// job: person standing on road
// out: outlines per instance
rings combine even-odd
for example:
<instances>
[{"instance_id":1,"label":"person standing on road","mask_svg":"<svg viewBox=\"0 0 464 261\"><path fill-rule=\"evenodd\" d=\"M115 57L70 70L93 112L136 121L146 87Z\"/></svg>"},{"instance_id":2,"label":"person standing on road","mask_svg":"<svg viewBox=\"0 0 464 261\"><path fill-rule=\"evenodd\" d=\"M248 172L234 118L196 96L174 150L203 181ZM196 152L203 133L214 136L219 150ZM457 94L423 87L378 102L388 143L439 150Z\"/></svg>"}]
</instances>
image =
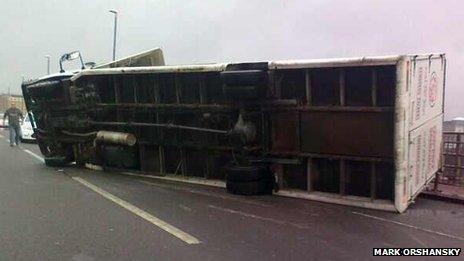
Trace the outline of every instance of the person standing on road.
<instances>
[{"instance_id":1,"label":"person standing on road","mask_svg":"<svg viewBox=\"0 0 464 261\"><path fill-rule=\"evenodd\" d=\"M14 146L14 143L19 146L20 136L21 136L20 131L21 131L20 124L21 123L23 119L23 115L20 109L19 109L14 105L16 104L12 104L10 108L8 108L4 114L4 116L3 120L5 121L6 117L8 117L9 123L9 133L10 147Z\"/></svg>"}]
</instances>

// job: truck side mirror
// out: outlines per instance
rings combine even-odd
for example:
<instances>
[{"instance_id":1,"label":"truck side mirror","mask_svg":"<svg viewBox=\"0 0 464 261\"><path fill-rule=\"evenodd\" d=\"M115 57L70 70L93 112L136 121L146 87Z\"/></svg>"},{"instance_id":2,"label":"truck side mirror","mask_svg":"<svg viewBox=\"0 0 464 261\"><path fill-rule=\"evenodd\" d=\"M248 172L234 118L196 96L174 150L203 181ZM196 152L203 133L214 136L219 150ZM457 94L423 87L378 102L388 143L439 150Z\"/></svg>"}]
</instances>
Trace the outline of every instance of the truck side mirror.
<instances>
[{"instance_id":1,"label":"truck side mirror","mask_svg":"<svg viewBox=\"0 0 464 261\"><path fill-rule=\"evenodd\" d=\"M67 53L61 56L60 61L60 73L63 73L64 71L62 64L65 61L71 61L79 58L81 63L81 69L85 69L85 65L82 58L81 54L79 51L75 51L73 52Z\"/></svg>"}]
</instances>

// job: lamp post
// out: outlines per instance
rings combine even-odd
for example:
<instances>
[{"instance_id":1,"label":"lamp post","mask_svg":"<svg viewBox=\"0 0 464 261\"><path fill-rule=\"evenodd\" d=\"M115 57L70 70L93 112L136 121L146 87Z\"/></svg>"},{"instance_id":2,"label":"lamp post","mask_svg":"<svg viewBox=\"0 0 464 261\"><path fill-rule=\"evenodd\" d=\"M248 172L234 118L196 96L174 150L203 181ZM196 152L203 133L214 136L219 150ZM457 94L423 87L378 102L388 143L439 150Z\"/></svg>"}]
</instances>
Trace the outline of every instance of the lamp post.
<instances>
[{"instance_id":1,"label":"lamp post","mask_svg":"<svg viewBox=\"0 0 464 261\"><path fill-rule=\"evenodd\" d=\"M47 60L47 75L51 74L50 73L50 57L51 56L47 55L45 57Z\"/></svg>"},{"instance_id":2,"label":"lamp post","mask_svg":"<svg viewBox=\"0 0 464 261\"><path fill-rule=\"evenodd\" d=\"M114 10L112 10L108 11L114 14L114 27L113 44L113 61L115 60L116 52L116 38L117 26L117 22L118 12Z\"/></svg>"}]
</instances>

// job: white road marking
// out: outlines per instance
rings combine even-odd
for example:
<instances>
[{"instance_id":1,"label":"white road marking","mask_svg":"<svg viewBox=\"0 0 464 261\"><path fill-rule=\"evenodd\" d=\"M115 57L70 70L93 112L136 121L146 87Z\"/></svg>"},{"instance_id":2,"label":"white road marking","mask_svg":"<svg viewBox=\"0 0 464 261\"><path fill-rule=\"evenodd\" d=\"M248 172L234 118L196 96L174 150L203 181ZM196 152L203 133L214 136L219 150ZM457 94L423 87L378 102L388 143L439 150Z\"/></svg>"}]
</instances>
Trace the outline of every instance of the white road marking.
<instances>
[{"instance_id":1,"label":"white road marking","mask_svg":"<svg viewBox=\"0 0 464 261\"><path fill-rule=\"evenodd\" d=\"M87 187L107 199L115 203L136 215L144 219L165 231L187 243L188 244L199 244L200 242L198 239L179 229L154 216L143 210L127 202L92 184L81 178L77 177L71 177L76 181ZM42 157L27 149L21 149L25 152L29 154L39 160L43 162L45 161Z\"/></svg>"},{"instance_id":2,"label":"white road marking","mask_svg":"<svg viewBox=\"0 0 464 261\"><path fill-rule=\"evenodd\" d=\"M291 223L271 218L264 217L240 211L227 208L225 208L213 205L208 205L210 208L234 214L236 214L247 217L256 219L273 223L281 225L285 225L292 226L296 227L300 229L311 229L311 228L307 226L294 223Z\"/></svg>"},{"instance_id":3,"label":"white road marking","mask_svg":"<svg viewBox=\"0 0 464 261\"><path fill-rule=\"evenodd\" d=\"M24 149L20 147L23 151L29 154L37 159L42 162L44 162L44 161L43 157L40 156L27 149ZM6 142L9 142L9 140L8 140L1 134L0 133L0 138L4 138Z\"/></svg>"},{"instance_id":4,"label":"white road marking","mask_svg":"<svg viewBox=\"0 0 464 261\"><path fill-rule=\"evenodd\" d=\"M44 159L40 156L27 149L23 149L23 151L29 154L37 159L42 162L44 162Z\"/></svg>"},{"instance_id":5,"label":"white road marking","mask_svg":"<svg viewBox=\"0 0 464 261\"><path fill-rule=\"evenodd\" d=\"M398 225L425 232L450 238L459 240L464 241L464 238L459 236L452 235L436 231L408 224L392 220L386 219L379 217L353 211L352 214L358 215L369 218L381 221Z\"/></svg>"},{"instance_id":6,"label":"white road marking","mask_svg":"<svg viewBox=\"0 0 464 261\"><path fill-rule=\"evenodd\" d=\"M193 184L204 185L222 188L226 188L225 182L224 181L216 180L207 180L200 178L188 177L176 175L162 176L147 175L137 174L129 172L121 172L121 174L132 176L148 178L164 180L180 182L188 183Z\"/></svg>"},{"instance_id":7,"label":"white road marking","mask_svg":"<svg viewBox=\"0 0 464 261\"><path fill-rule=\"evenodd\" d=\"M149 222L163 230L180 239L188 244L197 244L201 243L198 239L191 235L175 227L160 219L137 207L98 187L79 177L73 177L71 178L97 193L107 199Z\"/></svg>"},{"instance_id":8,"label":"white road marking","mask_svg":"<svg viewBox=\"0 0 464 261\"><path fill-rule=\"evenodd\" d=\"M44 161L43 157L40 156L27 149L26 149L19 147L20 148L25 152L29 154L37 159L42 162L44 162ZM5 138L2 134L0 134L0 138L4 138L5 140L5 141L9 143L9 140Z\"/></svg>"},{"instance_id":9,"label":"white road marking","mask_svg":"<svg viewBox=\"0 0 464 261\"><path fill-rule=\"evenodd\" d=\"M409 234L410 237L414 239L414 240L420 244L425 248L427 248L427 245L422 241L418 238L413 235L414 234Z\"/></svg>"},{"instance_id":10,"label":"white road marking","mask_svg":"<svg viewBox=\"0 0 464 261\"><path fill-rule=\"evenodd\" d=\"M271 205L253 201L244 199L240 197L234 197L222 195L219 194L206 192L192 189L184 188L179 187L174 185L165 185L151 182L143 180L140 180L139 182L150 185L170 190L181 191L204 196L217 198L227 200L231 200L240 202L259 206L264 207L270 207Z\"/></svg>"}]
</instances>

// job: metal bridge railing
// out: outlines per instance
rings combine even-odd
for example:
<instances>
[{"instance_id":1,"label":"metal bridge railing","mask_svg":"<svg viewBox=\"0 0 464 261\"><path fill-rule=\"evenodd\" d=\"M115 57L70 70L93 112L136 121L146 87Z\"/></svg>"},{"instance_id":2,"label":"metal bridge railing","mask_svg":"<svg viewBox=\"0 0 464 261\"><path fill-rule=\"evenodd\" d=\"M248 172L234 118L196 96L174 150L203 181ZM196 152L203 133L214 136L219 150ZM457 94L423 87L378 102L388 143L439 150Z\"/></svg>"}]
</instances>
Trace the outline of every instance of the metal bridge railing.
<instances>
[{"instance_id":1,"label":"metal bridge railing","mask_svg":"<svg viewBox=\"0 0 464 261\"><path fill-rule=\"evenodd\" d=\"M464 186L464 132L443 132L443 171L437 175L437 179L438 183L443 184L457 186Z\"/></svg>"}]
</instances>

